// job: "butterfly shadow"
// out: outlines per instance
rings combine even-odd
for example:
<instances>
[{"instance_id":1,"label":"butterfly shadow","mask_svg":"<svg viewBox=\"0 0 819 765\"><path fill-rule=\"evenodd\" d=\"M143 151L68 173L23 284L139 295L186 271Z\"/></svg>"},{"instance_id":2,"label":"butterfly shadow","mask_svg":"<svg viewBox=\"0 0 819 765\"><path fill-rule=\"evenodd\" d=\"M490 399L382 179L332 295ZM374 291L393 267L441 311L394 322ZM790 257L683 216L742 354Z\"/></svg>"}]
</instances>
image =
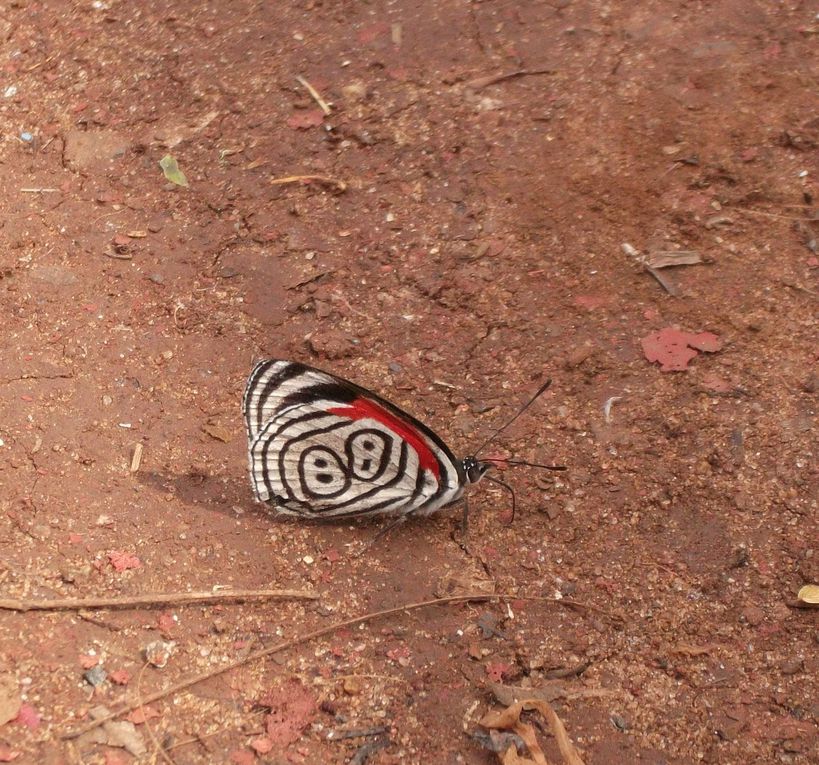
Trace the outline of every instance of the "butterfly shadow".
<instances>
[{"instance_id":1,"label":"butterfly shadow","mask_svg":"<svg viewBox=\"0 0 819 765\"><path fill-rule=\"evenodd\" d=\"M161 494L170 495L187 505L204 509L232 518L243 515L280 523L321 527L358 526L378 529L385 519L361 518L310 519L277 514L275 507L254 501L246 479L218 474L210 474L195 468L184 473L142 470L137 473L137 479L146 487Z\"/></svg>"},{"instance_id":2,"label":"butterfly shadow","mask_svg":"<svg viewBox=\"0 0 819 765\"><path fill-rule=\"evenodd\" d=\"M430 519L409 517L403 522L396 522L395 517L382 517L309 519L277 514L275 508L253 500L246 478L207 473L196 468L183 473L175 473L163 471L140 470L135 476L143 486L162 495L169 495L187 505L232 519L242 516L267 524L304 526L313 528L320 546L336 546L343 540L347 543L359 540L365 544L362 553L381 551L388 556L405 551L407 544L423 546L429 542ZM435 519L444 523L444 518Z\"/></svg>"},{"instance_id":3,"label":"butterfly shadow","mask_svg":"<svg viewBox=\"0 0 819 765\"><path fill-rule=\"evenodd\" d=\"M189 506L200 508L232 518L245 514L261 518L270 518L270 511L249 499L246 481L219 474L212 474L196 468L183 473L176 473L161 471L141 470L135 475L142 485L161 494L169 495Z\"/></svg>"}]
</instances>

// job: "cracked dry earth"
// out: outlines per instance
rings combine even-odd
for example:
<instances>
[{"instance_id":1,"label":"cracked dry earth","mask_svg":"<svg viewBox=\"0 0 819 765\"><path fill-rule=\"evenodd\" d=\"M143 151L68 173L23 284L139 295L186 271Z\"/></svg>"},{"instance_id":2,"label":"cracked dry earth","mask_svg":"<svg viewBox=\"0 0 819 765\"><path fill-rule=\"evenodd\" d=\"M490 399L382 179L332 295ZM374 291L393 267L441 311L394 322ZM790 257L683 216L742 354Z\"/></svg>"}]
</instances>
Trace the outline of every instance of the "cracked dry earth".
<instances>
[{"instance_id":1,"label":"cracked dry earth","mask_svg":"<svg viewBox=\"0 0 819 765\"><path fill-rule=\"evenodd\" d=\"M497 704L490 683L546 689L585 763L808 763L817 761L817 613L792 606L800 586L819 581L817 533L817 219L816 6L802 2L516 2L459 0L372 2L20 2L1 11L0 278L0 597L29 601L235 587L311 589L319 600L58 612L4 612L0 621L0 759L22 763L467 763L494 764L477 721ZM308 525L277 520L251 500L239 403L252 361L265 355L303 360L371 387L430 424L465 455L551 376L552 388L492 447L500 455L568 465L567 474L507 469L519 506L511 524L509 496L484 483L472 490L470 536L462 543L457 510L403 526L358 556L380 525ZM360 614L476 588L514 594L515 602L433 607L335 632L156 701L130 721L128 748L111 732L64 740L97 706L112 708L253 651ZM668 326L718 337L719 351L697 354L684 371L664 372L645 358L640 340ZM672 296L624 248L642 255L678 250L698 252L701 263L661 271ZM175 643L165 667L145 666L145 647L159 640ZM166 153L176 157L190 186L170 185L157 164ZM331 107L325 116L295 77L305 77ZM596 609L571 609L523 597L566 598ZM540 731L549 761L561 762L554 739ZM319 175L330 181L271 183L293 175Z\"/></svg>"}]
</instances>

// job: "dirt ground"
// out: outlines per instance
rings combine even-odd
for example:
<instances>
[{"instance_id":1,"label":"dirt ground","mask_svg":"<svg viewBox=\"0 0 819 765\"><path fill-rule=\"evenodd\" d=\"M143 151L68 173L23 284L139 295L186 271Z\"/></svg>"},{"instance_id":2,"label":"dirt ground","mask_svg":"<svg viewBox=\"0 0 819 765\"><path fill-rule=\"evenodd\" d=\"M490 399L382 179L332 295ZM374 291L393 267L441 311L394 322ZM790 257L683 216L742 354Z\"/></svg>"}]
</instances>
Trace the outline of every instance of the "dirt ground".
<instances>
[{"instance_id":1,"label":"dirt ground","mask_svg":"<svg viewBox=\"0 0 819 765\"><path fill-rule=\"evenodd\" d=\"M819 582L817 397L819 260L816 4L796 1L626 2L447 0L232 2L18 1L2 10L0 290L0 597L26 601L233 588L286 588L316 592L320 599L57 612L4 612L0 624L0 762L59 763L496 763L478 720L499 706L489 683L529 687L547 694L586 764L816 763L819 713L817 612L793 607L800 586ZM495 454L568 465L567 473L505 469L519 507L510 524L510 495L485 482L472 489L469 537L461 541L457 509L406 524L361 553L381 524L312 525L279 520L251 500L240 406L245 377L261 357L300 359L370 387L427 422L464 456L551 376L552 388L492 448ZM445 595L492 588L515 601L431 607L336 631L156 701L121 725L64 741L99 705L111 709L262 648L361 614ZM670 372L649 360L643 340L665 327L708 334L710 347ZM697 253L702 262L649 273L637 259L677 250ZM172 640L166 667L146 666L145 647ZM175 156L189 187L166 181L158 161ZM538 734L550 763L563 761L544 723ZM325 115L298 78L305 78L330 106ZM325 180L272 183L299 174ZM577 607L523 598L571 599Z\"/></svg>"}]
</instances>

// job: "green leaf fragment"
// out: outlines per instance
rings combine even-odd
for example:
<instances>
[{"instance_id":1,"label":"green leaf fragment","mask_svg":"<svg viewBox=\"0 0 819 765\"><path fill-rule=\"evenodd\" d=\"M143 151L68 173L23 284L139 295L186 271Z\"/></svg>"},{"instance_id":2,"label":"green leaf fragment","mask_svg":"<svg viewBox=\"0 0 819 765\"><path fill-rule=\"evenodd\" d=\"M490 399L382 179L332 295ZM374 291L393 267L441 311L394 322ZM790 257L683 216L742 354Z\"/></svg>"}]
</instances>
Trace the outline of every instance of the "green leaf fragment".
<instances>
[{"instance_id":1,"label":"green leaf fragment","mask_svg":"<svg viewBox=\"0 0 819 765\"><path fill-rule=\"evenodd\" d=\"M188 181L185 175L179 168L176 158L169 154L163 157L159 163L163 171L165 178L172 183L185 187L189 186Z\"/></svg>"}]
</instances>

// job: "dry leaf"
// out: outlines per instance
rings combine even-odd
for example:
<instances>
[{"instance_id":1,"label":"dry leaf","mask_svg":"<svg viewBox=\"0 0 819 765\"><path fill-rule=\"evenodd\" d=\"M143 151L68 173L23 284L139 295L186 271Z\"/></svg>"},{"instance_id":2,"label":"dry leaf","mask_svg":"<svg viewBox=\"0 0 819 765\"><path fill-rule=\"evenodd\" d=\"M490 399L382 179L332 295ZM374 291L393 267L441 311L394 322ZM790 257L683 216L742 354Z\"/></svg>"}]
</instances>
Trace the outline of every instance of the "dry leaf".
<instances>
[{"instance_id":1,"label":"dry leaf","mask_svg":"<svg viewBox=\"0 0 819 765\"><path fill-rule=\"evenodd\" d=\"M126 721L117 721L109 720L100 726L89 731L80 737L79 742L94 742L114 747L123 748L136 758L143 757L147 752L142 736L136 729L133 723ZM89 713L94 720L109 715L109 710L102 705L91 709Z\"/></svg>"},{"instance_id":2,"label":"dry leaf","mask_svg":"<svg viewBox=\"0 0 819 765\"><path fill-rule=\"evenodd\" d=\"M202 427L202 430L213 438L220 441L227 443L232 439L232 435L228 428L218 424L209 422Z\"/></svg>"},{"instance_id":3,"label":"dry leaf","mask_svg":"<svg viewBox=\"0 0 819 765\"><path fill-rule=\"evenodd\" d=\"M142 564L139 558L135 555L131 553L122 551L111 551L106 554L109 561L113 567L117 572L122 572L131 569L140 568Z\"/></svg>"},{"instance_id":4,"label":"dry leaf","mask_svg":"<svg viewBox=\"0 0 819 765\"><path fill-rule=\"evenodd\" d=\"M0 762L11 762L21 756L22 752L18 750L14 750L10 747L4 744L0 744Z\"/></svg>"},{"instance_id":5,"label":"dry leaf","mask_svg":"<svg viewBox=\"0 0 819 765\"><path fill-rule=\"evenodd\" d=\"M445 575L439 580L435 592L436 597L447 597L468 594L493 594L495 590L495 582L486 575L484 571L476 569L468 571L451 572Z\"/></svg>"},{"instance_id":6,"label":"dry leaf","mask_svg":"<svg viewBox=\"0 0 819 765\"><path fill-rule=\"evenodd\" d=\"M549 702L564 697L566 693L562 683L551 683L535 688L527 688L515 686L510 686L494 682L488 681L487 686L492 692L498 702L506 706L510 706L523 699L533 698Z\"/></svg>"},{"instance_id":7,"label":"dry leaf","mask_svg":"<svg viewBox=\"0 0 819 765\"><path fill-rule=\"evenodd\" d=\"M548 761L540 747L533 727L520 721L520 716L523 710L537 710L545 717L566 765L583 765L582 759L570 740L561 721L547 701L533 698L528 698L513 704L501 711L488 713L480 722L483 727L490 728L511 730L522 738L532 756L532 760L521 759L515 751L515 759L511 758L510 751L515 747L510 747L501 758L502 764L511 763L515 764L532 762L536 765L548 765Z\"/></svg>"},{"instance_id":8,"label":"dry leaf","mask_svg":"<svg viewBox=\"0 0 819 765\"><path fill-rule=\"evenodd\" d=\"M148 720L160 717L160 712L153 708L148 706L142 706L133 710L127 715L126 720L135 725L139 725L143 724Z\"/></svg>"},{"instance_id":9,"label":"dry leaf","mask_svg":"<svg viewBox=\"0 0 819 765\"><path fill-rule=\"evenodd\" d=\"M3 725L16 717L20 710L22 704L17 682L15 678L12 674L4 674L0 676L0 725Z\"/></svg>"},{"instance_id":10,"label":"dry leaf","mask_svg":"<svg viewBox=\"0 0 819 765\"><path fill-rule=\"evenodd\" d=\"M127 685L131 678L131 674L127 670L123 669L119 669L114 671L109 674L109 678L114 684L119 685Z\"/></svg>"},{"instance_id":11,"label":"dry leaf","mask_svg":"<svg viewBox=\"0 0 819 765\"><path fill-rule=\"evenodd\" d=\"M681 330L675 327L666 327L642 338L641 342L645 357L651 362L660 362L662 372L686 370L690 361L697 356L699 351L712 353L719 351L722 347L722 342L717 336L709 332L694 333Z\"/></svg>"},{"instance_id":12,"label":"dry leaf","mask_svg":"<svg viewBox=\"0 0 819 765\"><path fill-rule=\"evenodd\" d=\"M670 653L674 653L692 657L700 656L709 654L716 647L708 645L702 647L683 644L678 644L680 645L674 646L669 649Z\"/></svg>"},{"instance_id":13,"label":"dry leaf","mask_svg":"<svg viewBox=\"0 0 819 765\"><path fill-rule=\"evenodd\" d=\"M659 269L676 266L697 264L702 262L701 256L696 251L656 251L649 254L644 261L649 268Z\"/></svg>"},{"instance_id":14,"label":"dry leaf","mask_svg":"<svg viewBox=\"0 0 819 765\"><path fill-rule=\"evenodd\" d=\"M799 601L813 605L819 604L819 585L813 584L809 584L802 587L799 591L797 596Z\"/></svg>"},{"instance_id":15,"label":"dry leaf","mask_svg":"<svg viewBox=\"0 0 819 765\"><path fill-rule=\"evenodd\" d=\"M502 765L538 765L535 761L529 758L519 755L515 746L511 746L501 755L501 761Z\"/></svg>"},{"instance_id":16,"label":"dry leaf","mask_svg":"<svg viewBox=\"0 0 819 765\"><path fill-rule=\"evenodd\" d=\"M185 174L181 171L175 158L171 155L165 155L159 162L164 174L165 178L172 183L185 187L189 185Z\"/></svg>"}]
</instances>

